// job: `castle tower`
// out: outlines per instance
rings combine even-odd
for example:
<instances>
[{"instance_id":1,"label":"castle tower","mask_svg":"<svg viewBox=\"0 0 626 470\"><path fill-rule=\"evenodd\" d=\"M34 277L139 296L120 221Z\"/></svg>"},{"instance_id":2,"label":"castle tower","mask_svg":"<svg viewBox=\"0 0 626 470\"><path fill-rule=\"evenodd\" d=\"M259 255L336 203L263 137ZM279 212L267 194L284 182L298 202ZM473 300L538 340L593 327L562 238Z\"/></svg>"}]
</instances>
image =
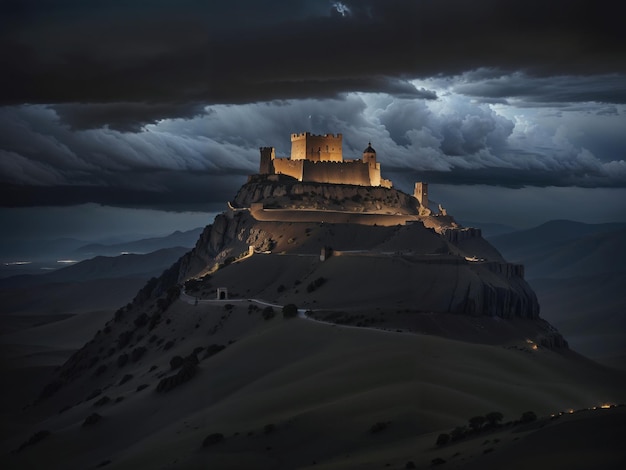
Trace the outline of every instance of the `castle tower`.
<instances>
[{"instance_id":1,"label":"castle tower","mask_svg":"<svg viewBox=\"0 0 626 470\"><path fill-rule=\"evenodd\" d=\"M428 183L416 182L414 192L414 197L419 201L420 205L420 214L429 215L430 211L428 207L429 202L428 197Z\"/></svg>"},{"instance_id":2,"label":"castle tower","mask_svg":"<svg viewBox=\"0 0 626 470\"><path fill-rule=\"evenodd\" d=\"M342 152L342 134L332 135L334 134L316 135L306 132L307 133L291 134L291 140L292 144L291 151L291 160L300 160L341 162L343 161Z\"/></svg>"},{"instance_id":3,"label":"castle tower","mask_svg":"<svg viewBox=\"0 0 626 470\"><path fill-rule=\"evenodd\" d=\"M274 169L273 162L275 159L275 151L274 147L260 147L260 165L259 174L274 174Z\"/></svg>"},{"instance_id":4,"label":"castle tower","mask_svg":"<svg viewBox=\"0 0 626 470\"><path fill-rule=\"evenodd\" d=\"M362 158L363 162L367 163L371 165L376 166L376 152L371 145L371 142L369 142L367 147L363 152Z\"/></svg>"},{"instance_id":5,"label":"castle tower","mask_svg":"<svg viewBox=\"0 0 626 470\"><path fill-rule=\"evenodd\" d=\"M370 141L367 148L363 152L362 159L363 163L367 164L369 172L370 184L372 186L381 186L381 176L380 165L376 159L376 153L375 149L371 145Z\"/></svg>"}]
</instances>

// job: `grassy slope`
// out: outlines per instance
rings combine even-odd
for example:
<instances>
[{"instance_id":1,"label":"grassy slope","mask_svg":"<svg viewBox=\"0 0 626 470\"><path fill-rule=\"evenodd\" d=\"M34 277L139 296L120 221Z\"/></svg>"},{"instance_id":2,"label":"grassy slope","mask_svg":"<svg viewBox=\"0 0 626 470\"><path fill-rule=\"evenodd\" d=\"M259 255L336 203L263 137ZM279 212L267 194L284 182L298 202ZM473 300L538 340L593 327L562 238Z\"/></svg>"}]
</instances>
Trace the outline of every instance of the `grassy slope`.
<instances>
[{"instance_id":1,"label":"grassy slope","mask_svg":"<svg viewBox=\"0 0 626 470\"><path fill-rule=\"evenodd\" d=\"M110 458L112 468L151 468L165 465L169 468L241 468L297 468L314 462L336 463L328 468L351 468L351 462L367 461L376 468L392 449L398 459L409 459L415 450L400 444L423 438L431 448L437 433L463 423L471 416L499 409L511 420L530 408L540 414L572 407L576 408L608 401L623 401L624 377L575 357L544 350L533 353L443 339L438 337L330 326L299 319L262 321L258 312L248 315L245 300L228 315L222 307L191 306L177 302L168 313L171 323L162 323L154 333L178 339L175 347L167 352L153 344L141 360L120 370L113 366L102 377L85 379L30 414L48 415L52 409L84 398L93 388L111 385L103 392L111 397L124 396L124 401L94 409L92 402L79 404L60 415L53 414L38 427L51 430L53 435L33 448L4 460L2 468L23 468L45 460L49 468L87 468ZM196 346L214 342L225 344L232 340L238 340L219 354L201 362L198 376L168 394L154 393L159 374L165 372L173 354L186 355ZM213 449L200 449L203 438L215 431L229 437ZM105 416L102 422L89 429L80 426L85 417L95 411ZM386 432L373 436L368 431L375 422L391 422ZM3 446L3 452L29 437L22 434ZM131 373L136 377L122 386L116 385L123 374ZM276 424L276 432L265 436L262 428L269 423ZM221 322L221 327L212 336L206 333L211 326ZM136 393L139 383L148 383L150 388ZM152 364L159 368L149 373Z\"/></svg>"}]
</instances>

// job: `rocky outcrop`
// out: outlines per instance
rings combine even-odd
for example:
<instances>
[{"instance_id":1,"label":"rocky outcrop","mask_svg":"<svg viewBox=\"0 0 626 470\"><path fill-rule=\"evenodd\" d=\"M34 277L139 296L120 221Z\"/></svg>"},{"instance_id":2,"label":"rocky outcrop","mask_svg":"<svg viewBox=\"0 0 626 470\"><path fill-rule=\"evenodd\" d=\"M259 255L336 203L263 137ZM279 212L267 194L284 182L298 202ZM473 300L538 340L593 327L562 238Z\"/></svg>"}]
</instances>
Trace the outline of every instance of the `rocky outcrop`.
<instances>
[{"instance_id":1,"label":"rocky outcrop","mask_svg":"<svg viewBox=\"0 0 626 470\"><path fill-rule=\"evenodd\" d=\"M274 174L272 178L257 176L240 188L233 202L233 207L248 207L256 203L262 203L266 208L327 209L336 209L351 210L359 212L378 211L415 215L419 215L419 203L415 198L395 189L340 184L305 183L286 177L279 177Z\"/></svg>"},{"instance_id":2,"label":"rocky outcrop","mask_svg":"<svg viewBox=\"0 0 626 470\"><path fill-rule=\"evenodd\" d=\"M508 263L498 262L487 262L483 264L486 268L495 273L501 275L507 279L519 278L524 279L525 271L523 265L519 264Z\"/></svg>"},{"instance_id":3,"label":"rocky outcrop","mask_svg":"<svg viewBox=\"0 0 626 470\"><path fill-rule=\"evenodd\" d=\"M463 241L474 238L478 238L482 237L482 233L480 229L476 228L469 227L465 228L446 229L441 231L441 235L448 241L452 243L457 244Z\"/></svg>"},{"instance_id":4,"label":"rocky outcrop","mask_svg":"<svg viewBox=\"0 0 626 470\"><path fill-rule=\"evenodd\" d=\"M506 318L517 317L535 319L539 317L540 309L536 294L522 278L510 279L509 284L498 285L485 281L479 284L473 283L468 286L463 300L455 306L456 312L475 316L485 315Z\"/></svg>"}]
</instances>

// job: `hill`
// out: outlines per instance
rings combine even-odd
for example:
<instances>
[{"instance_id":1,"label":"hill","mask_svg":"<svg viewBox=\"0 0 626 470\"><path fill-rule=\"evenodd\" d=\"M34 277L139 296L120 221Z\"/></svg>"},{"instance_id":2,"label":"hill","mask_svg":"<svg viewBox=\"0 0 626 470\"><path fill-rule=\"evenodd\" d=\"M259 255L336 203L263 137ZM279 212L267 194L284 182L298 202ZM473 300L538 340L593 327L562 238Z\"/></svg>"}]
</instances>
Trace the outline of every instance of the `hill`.
<instances>
[{"instance_id":1,"label":"hill","mask_svg":"<svg viewBox=\"0 0 626 470\"><path fill-rule=\"evenodd\" d=\"M128 311L99 334L62 368L74 378L71 384L27 412L22 421L37 420L47 415L46 421L30 431L26 429L7 441L3 451L15 448L37 429L49 430L52 437L3 460L3 468L21 468L44 460L49 468L86 468L108 461L111 468L146 468L165 463L175 468L243 466L247 468L300 468L315 464L324 468L378 468L391 461L398 464L413 460L429 461L439 454L432 451L437 434L462 424L472 416L498 409L511 421L530 409L541 415L623 399L624 378L575 356L545 348L534 350L521 343L516 347L475 344L432 336L318 323L304 319L263 318L261 305L246 301L205 302L195 306L175 300L153 328L150 323L136 327L136 312ZM163 380L179 373L169 362L176 356L183 358L196 353L200 364L187 368L194 371L187 385L181 377L172 391L158 391ZM225 438L203 448L206 437L218 434ZM92 425L82 425L93 412L103 417ZM134 331L128 343L122 342L120 332Z\"/></svg>"},{"instance_id":2,"label":"hill","mask_svg":"<svg viewBox=\"0 0 626 470\"><path fill-rule=\"evenodd\" d=\"M156 278L147 282L130 303L114 312L84 345L55 370L46 369L47 385L36 395L4 390L13 402L3 415L2 468L24 468L45 465L49 468L277 468L357 468L406 467L411 460L424 469L440 454L434 446L437 436L467 422L470 417L498 410L511 422L530 409L539 416L625 400L626 374L600 366L571 351L557 330L540 317L536 296L524 278L523 266L508 263L477 229L463 228L446 214L424 215L411 197L395 190L319 184L307 187L286 179L251 179L231 202L231 207L204 229L194 248ZM62 321L32 329L30 337L61 338ZM475 440L459 444L467 463L478 462ZM503 428L501 441L514 450L514 438ZM6 376L27 375L16 363ZM47 346L59 349L70 337Z\"/></svg>"}]
</instances>

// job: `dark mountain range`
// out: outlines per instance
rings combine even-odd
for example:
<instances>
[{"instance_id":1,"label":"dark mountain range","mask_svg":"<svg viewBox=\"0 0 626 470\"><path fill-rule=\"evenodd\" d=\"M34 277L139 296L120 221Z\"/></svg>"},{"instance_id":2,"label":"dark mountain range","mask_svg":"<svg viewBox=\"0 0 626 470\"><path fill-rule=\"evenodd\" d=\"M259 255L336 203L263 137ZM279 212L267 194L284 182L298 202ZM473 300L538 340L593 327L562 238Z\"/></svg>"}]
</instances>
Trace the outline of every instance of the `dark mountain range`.
<instances>
[{"instance_id":1,"label":"dark mountain range","mask_svg":"<svg viewBox=\"0 0 626 470\"><path fill-rule=\"evenodd\" d=\"M488 238L497 236L518 231L519 229L508 225L496 223L486 222L479 222L471 221L459 220L459 223L466 227L473 227L481 229L483 237Z\"/></svg>"},{"instance_id":2,"label":"dark mountain range","mask_svg":"<svg viewBox=\"0 0 626 470\"><path fill-rule=\"evenodd\" d=\"M538 295L542 316L555 325L568 340L573 349L591 358L616 367L626 368L626 296L624 289L626 276L626 224L587 224L569 221L553 221L535 228L490 238L492 242L507 259L523 263L530 284Z\"/></svg>"},{"instance_id":3,"label":"dark mountain range","mask_svg":"<svg viewBox=\"0 0 626 470\"><path fill-rule=\"evenodd\" d=\"M130 242L121 243L108 245L104 244L90 244L82 246L74 251L82 256L107 255L116 255L122 253L134 253L141 254L153 252L161 249L175 247L181 247L192 248L195 244L203 228L198 228L187 231L177 231L165 237L156 237L143 239Z\"/></svg>"},{"instance_id":4,"label":"dark mountain range","mask_svg":"<svg viewBox=\"0 0 626 470\"><path fill-rule=\"evenodd\" d=\"M98 279L137 278L149 279L151 277L158 276L189 250L183 247L174 247L158 250L144 255L134 254L120 255L115 257L99 256L45 274L33 275L23 275L0 279L0 288L4 289L22 286L31 286L55 283L80 282L98 280Z\"/></svg>"},{"instance_id":5,"label":"dark mountain range","mask_svg":"<svg viewBox=\"0 0 626 470\"><path fill-rule=\"evenodd\" d=\"M624 271L626 260L626 224L617 223L603 224L588 224L570 221L552 221L531 229L490 237L489 239L508 261L524 263L526 267L527 278L563 278L587 276L598 274Z\"/></svg>"}]
</instances>

